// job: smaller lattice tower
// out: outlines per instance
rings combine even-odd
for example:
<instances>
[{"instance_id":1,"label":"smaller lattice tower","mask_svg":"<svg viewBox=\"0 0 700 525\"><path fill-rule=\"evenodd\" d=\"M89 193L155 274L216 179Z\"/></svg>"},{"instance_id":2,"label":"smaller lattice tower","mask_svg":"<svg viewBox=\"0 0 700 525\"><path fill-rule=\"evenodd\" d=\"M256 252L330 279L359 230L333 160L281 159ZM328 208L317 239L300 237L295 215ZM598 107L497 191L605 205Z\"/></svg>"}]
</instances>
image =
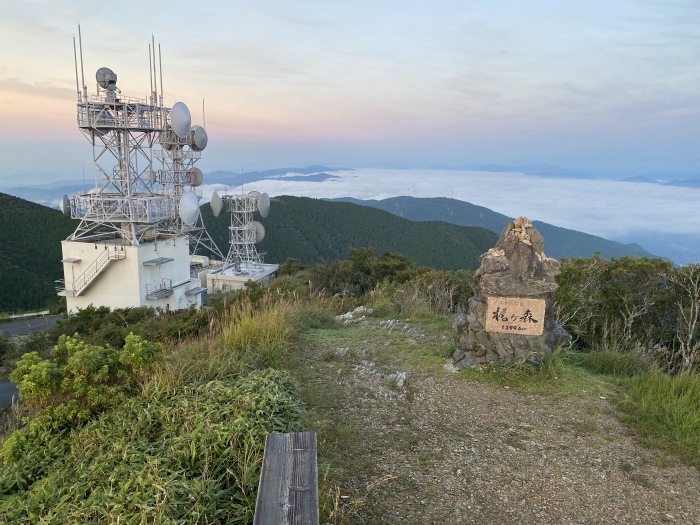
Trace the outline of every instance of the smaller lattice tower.
<instances>
[{"instance_id":1,"label":"smaller lattice tower","mask_svg":"<svg viewBox=\"0 0 700 525\"><path fill-rule=\"evenodd\" d=\"M192 193L199 200L202 194L197 188L202 184L204 176L201 170L195 166L208 142L208 137L204 127L197 125L192 126L190 112L185 103L177 102L171 110L171 125L161 131L158 138L161 149L156 149L154 155L161 167L153 172L154 180L170 193L174 202L182 202L182 199L194 199L187 194ZM184 233L189 237L190 255L201 255L212 256L219 260L223 260L224 256L205 228L201 214L192 217L193 222L185 221L181 214L175 214L159 225L159 230L164 233Z\"/></svg>"},{"instance_id":2,"label":"smaller lattice tower","mask_svg":"<svg viewBox=\"0 0 700 525\"><path fill-rule=\"evenodd\" d=\"M230 213L231 219L229 230L230 248L224 264L224 269L232 269L237 272L245 272L251 275L262 272L264 267L261 255L257 250L256 244L263 240L265 233L264 226L253 218L256 211L263 218L267 217L270 207L270 200L268 194L252 191L246 194L238 195L227 195L223 197L226 209Z\"/></svg>"}]
</instances>

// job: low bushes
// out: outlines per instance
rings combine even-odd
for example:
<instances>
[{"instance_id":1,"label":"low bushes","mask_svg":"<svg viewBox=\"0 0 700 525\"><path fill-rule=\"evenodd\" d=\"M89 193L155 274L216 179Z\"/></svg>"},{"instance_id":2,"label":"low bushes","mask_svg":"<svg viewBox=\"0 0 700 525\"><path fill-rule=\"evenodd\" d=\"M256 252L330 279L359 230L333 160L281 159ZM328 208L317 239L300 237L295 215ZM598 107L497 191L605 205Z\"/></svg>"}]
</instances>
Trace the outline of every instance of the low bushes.
<instances>
[{"instance_id":1,"label":"low bushes","mask_svg":"<svg viewBox=\"0 0 700 525\"><path fill-rule=\"evenodd\" d=\"M0 451L0 460L3 466L18 465L15 473L0 476L0 492L5 493L24 489L42 475L48 463L66 451L60 442L53 447L45 448L42 443L84 424L101 413L124 403L135 387L137 378L151 365L163 357L160 345L144 341L139 337L130 333L122 350L85 343L78 335L71 337L62 335L49 358L42 358L36 351L23 355L9 378L17 383L20 396L28 413L28 425L26 429L16 431L8 437ZM33 448L39 448L42 461L26 461Z\"/></svg>"},{"instance_id":2,"label":"low bushes","mask_svg":"<svg viewBox=\"0 0 700 525\"><path fill-rule=\"evenodd\" d=\"M302 414L296 386L285 373L261 369L235 380L210 382L188 386L175 393L151 388L149 396L132 398L84 426L69 433L36 436L20 458L4 457L0 467L0 481L5 495L0 497L0 523L44 523L251 523L266 433L299 431ZM24 491L11 495L18 487L17 479L32 471L40 473Z\"/></svg>"},{"instance_id":3,"label":"low bushes","mask_svg":"<svg viewBox=\"0 0 700 525\"><path fill-rule=\"evenodd\" d=\"M652 357L657 365L670 374L700 370L700 264L695 263L677 267L669 261L658 259L623 257L616 259L605 260L596 255L589 259L563 259L557 281L559 288L555 294L555 309L557 320L577 339L577 346L586 350L614 346L619 350L641 352Z\"/></svg>"},{"instance_id":4,"label":"low bushes","mask_svg":"<svg viewBox=\"0 0 700 525\"><path fill-rule=\"evenodd\" d=\"M170 339L166 350L133 334L126 336L121 347L95 345L78 336L62 335L48 357L32 351L21 358L11 376L19 385L27 424L7 438L0 452L0 523L82 523L91 522L126 523L251 523L265 437L268 433L301 430L302 410L296 387L286 374L265 367L279 362L294 330L290 303L267 295L256 298L256 304L245 294L223 305L206 325L205 336L186 340ZM78 319L88 325L96 324L92 316L105 318L106 312L89 312ZM134 322L140 326L158 318L146 317Z\"/></svg>"}]
</instances>

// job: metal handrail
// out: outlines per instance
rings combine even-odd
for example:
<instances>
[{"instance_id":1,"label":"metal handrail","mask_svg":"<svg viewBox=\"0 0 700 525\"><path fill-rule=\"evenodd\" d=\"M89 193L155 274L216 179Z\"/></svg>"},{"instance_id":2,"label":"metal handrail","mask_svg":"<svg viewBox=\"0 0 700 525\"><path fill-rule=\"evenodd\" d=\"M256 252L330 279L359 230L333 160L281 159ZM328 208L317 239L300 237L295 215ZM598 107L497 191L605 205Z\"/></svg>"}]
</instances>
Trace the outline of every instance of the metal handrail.
<instances>
[{"instance_id":1,"label":"metal handrail","mask_svg":"<svg viewBox=\"0 0 700 525\"><path fill-rule=\"evenodd\" d=\"M114 251L107 249L95 259L77 279L73 283L73 295L77 296L89 286L93 281L112 260L120 260L125 258L126 256L125 252L119 250L118 252L116 246Z\"/></svg>"}]
</instances>

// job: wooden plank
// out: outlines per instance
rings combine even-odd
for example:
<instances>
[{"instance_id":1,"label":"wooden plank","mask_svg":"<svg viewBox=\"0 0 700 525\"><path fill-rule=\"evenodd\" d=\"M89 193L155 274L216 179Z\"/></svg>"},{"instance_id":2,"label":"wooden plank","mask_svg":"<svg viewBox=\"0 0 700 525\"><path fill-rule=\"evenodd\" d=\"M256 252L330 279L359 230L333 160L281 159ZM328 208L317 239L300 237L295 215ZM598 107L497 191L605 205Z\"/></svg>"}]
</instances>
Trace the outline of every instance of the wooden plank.
<instances>
[{"instance_id":1,"label":"wooden plank","mask_svg":"<svg viewBox=\"0 0 700 525\"><path fill-rule=\"evenodd\" d=\"M317 437L315 432L298 432L286 434L271 434L266 437L266 441L253 525L319 525L319 515L317 457Z\"/></svg>"}]
</instances>

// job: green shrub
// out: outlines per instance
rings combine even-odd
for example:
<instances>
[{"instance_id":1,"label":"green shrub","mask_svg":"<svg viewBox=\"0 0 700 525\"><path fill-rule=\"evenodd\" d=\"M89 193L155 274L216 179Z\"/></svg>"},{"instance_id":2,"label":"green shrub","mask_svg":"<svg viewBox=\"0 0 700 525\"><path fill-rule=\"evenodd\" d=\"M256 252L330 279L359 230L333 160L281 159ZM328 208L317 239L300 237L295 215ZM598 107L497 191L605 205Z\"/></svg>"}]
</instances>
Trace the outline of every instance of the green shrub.
<instances>
[{"instance_id":1,"label":"green shrub","mask_svg":"<svg viewBox=\"0 0 700 525\"><path fill-rule=\"evenodd\" d=\"M302 412L296 384L283 372L264 370L254 372L235 381L214 381L170 391L151 390L155 394L145 397L134 397L81 428L68 433L38 436L23 456L3 460L0 464L0 523L28 523L251 523L255 501L265 437L268 433L300 431ZM24 489L14 495L11 487ZM31 477L37 478L31 485L26 481Z\"/></svg>"},{"instance_id":2,"label":"green shrub","mask_svg":"<svg viewBox=\"0 0 700 525\"><path fill-rule=\"evenodd\" d=\"M16 382L23 403L29 411L28 428L14 432L3 445L0 456L5 463L15 461L28 453L32 447L41 447L47 436L81 426L97 415L124 402L137 377L145 367L162 358L160 345L149 343L132 334L127 337L127 344L122 351L109 346L103 347L86 343L77 334L73 337L61 336L58 343L53 349L49 358L44 358L34 351L23 355L10 375L10 379ZM14 488L19 489L26 483L30 483L44 470L46 457L43 461L34 463L32 468L22 468L23 476L15 480Z\"/></svg>"},{"instance_id":3,"label":"green shrub","mask_svg":"<svg viewBox=\"0 0 700 525\"><path fill-rule=\"evenodd\" d=\"M145 339L155 341L177 340L200 335L205 332L211 319L209 312L192 308L170 312L165 312L146 307L117 309L111 310L106 307L98 307L88 306L60 322L57 327L48 332L47 336L51 344L55 344L60 336L79 333L85 342L103 346L110 345L118 349L124 345L126 336L131 332Z\"/></svg>"},{"instance_id":4,"label":"green shrub","mask_svg":"<svg viewBox=\"0 0 700 525\"><path fill-rule=\"evenodd\" d=\"M315 296L327 296L361 297L375 288L381 283L385 282L402 283L406 282L423 271L406 257L388 252L376 259L374 247L350 248L347 260L322 263L311 268L309 272L310 280L310 293Z\"/></svg>"},{"instance_id":5,"label":"green shrub","mask_svg":"<svg viewBox=\"0 0 700 525\"><path fill-rule=\"evenodd\" d=\"M310 289L309 285L310 275L308 271L301 271L292 276L288 275L282 275L276 278L269 286L269 294L286 297L301 298L308 298L310 294Z\"/></svg>"},{"instance_id":6,"label":"green shrub","mask_svg":"<svg viewBox=\"0 0 700 525\"><path fill-rule=\"evenodd\" d=\"M397 309L401 313L409 314L423 311L433 314L446 314L467 310L468 302L473 293L472 278L471 272L466 271L455 274L450 272L433 270L429 270L413 278L395 291L393 299Z\"/></svg>"}]
</instances>

